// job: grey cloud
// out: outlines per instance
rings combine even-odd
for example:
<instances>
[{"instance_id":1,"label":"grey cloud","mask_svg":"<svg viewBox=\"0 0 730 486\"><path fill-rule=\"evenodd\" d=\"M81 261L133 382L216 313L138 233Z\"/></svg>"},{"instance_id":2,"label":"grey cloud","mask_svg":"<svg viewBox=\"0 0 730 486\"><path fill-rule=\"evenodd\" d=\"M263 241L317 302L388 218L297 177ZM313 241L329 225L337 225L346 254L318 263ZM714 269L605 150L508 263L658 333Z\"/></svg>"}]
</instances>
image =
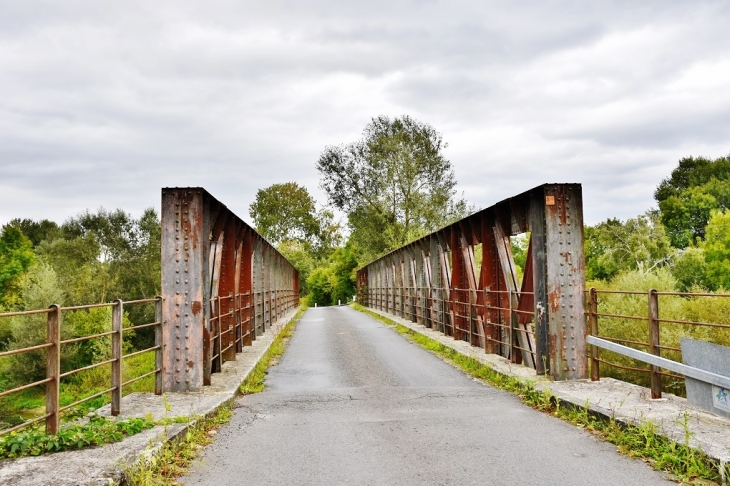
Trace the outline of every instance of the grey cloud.
<instances>
[{"instance_id":1,"label":"grey cloud","mask_svg":"<svg viewBox=\"0 0 730 486\"><path fill-rule=\"evenodd\" d=\"M710 76L721 76L722 62L730 62L730 44L725 33L730 15L730 3L718 1L522 2L412 1L337 2L333 0L252 2L214 0L206 3L181 1L143 2L6 2L0 10L0 223L18 216L62 220L84 208L121 207L135 214L158 202L160 186L203 185L244 218L257 189L292 179L304 184L324 203L314 165L324 146L354 141L371 116L409 114L432 124L445 135L460 185L470 200L482 207L546 181L584 182L587 219L594 222L610 216L631 217L651 206L653 188L685 154L717 156L727 153L729 107L726 89L683 77L701 64Z\"/></svg>"}]
</instances>

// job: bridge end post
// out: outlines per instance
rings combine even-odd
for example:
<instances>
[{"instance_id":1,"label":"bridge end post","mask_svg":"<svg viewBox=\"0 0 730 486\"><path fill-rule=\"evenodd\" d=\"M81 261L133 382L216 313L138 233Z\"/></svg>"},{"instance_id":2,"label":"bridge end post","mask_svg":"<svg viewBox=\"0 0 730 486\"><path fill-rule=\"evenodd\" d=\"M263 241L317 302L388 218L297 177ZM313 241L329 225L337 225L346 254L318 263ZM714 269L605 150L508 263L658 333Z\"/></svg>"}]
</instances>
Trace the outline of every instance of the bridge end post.
<instances>
[{"instance_id":1,"label":"bridge end post","mask_svg":"<svg viewBox=\"0 0 730 486\"><path fill-rule=\"evenodd\" d=\"M546 184L544 188L542 204L532 204L532 208L539 212L541 207L544 214L544 225L535 229L544 231L544 236L535 249L544 244L544 252L533 251L533 267L542 271L535 271L536 311L536 326L543 339L547 330L547 340L537 339L544 344L538 350L538 356L541 360L547 344L547 366L552 380L566 380L585 379L588 375L586 344L587 328L585 314L585 267L582 190L580 184Z\"/></svg>"},{"instance_id":2,"label":"bridge end post","mask_svg":"<svg viewBox=\"0 0 730 486\"><path fill-rule=\"evenodd\" d=\"M181 391L199 391L203 386L203 332L206 325L203 299L205 252L207 238L203 226L205 193L201 188L169 188L162 190L161 220L162 230L161 260L162 282L162 387L164 392Z\"/></svg>"}]
</instances>

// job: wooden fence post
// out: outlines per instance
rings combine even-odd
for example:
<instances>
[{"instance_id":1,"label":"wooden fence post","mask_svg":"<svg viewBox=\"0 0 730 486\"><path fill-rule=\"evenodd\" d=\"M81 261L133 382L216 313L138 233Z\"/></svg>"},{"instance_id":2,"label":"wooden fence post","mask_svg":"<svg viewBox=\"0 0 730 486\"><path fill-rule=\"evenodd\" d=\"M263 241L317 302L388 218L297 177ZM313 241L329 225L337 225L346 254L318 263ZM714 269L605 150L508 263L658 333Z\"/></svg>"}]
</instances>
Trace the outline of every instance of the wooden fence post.
<instances>
[{"instance_id":1,"label":"wooden fence post","mask_svg":"<svg viewBox=\"0 0 730 486\"><path fill-rule=\"evenodd\" d=\"M47 350L46 378L51 380L46 385L46 412L48 415L46 419L46 433L50 435L58 433L60 420L59 413L60 387L60 366L61 316L61 310L59 305L54 304L50 306L51 312L48 313L47 320L47 343L52 345Z\"/></svg>"}]
</instances>

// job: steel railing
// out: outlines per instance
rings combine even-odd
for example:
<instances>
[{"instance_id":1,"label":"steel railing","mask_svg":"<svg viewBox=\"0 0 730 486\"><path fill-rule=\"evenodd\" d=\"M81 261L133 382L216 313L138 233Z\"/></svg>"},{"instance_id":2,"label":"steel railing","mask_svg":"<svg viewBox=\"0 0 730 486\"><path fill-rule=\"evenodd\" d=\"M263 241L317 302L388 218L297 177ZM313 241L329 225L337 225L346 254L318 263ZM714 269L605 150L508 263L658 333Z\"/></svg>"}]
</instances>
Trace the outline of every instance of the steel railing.
<instances>
[{"instance_id":1,"label":"steel railing","mask_svg":"<svg viewBox=\"0 0 730 486\"><path fill-rule=\"evenodd\" d=\"M124 387L150 376L155 375L155 394L162 394L162 334L161 329L162 301L161 296L153 299L144 299L128 301L116 300L110 303L63 307L55 304L46 309L4 313L0 314L0 319L41 314L46 314L46 342L42 344L0 352L0 358L42 350L46 350L46 370L44 379L0 392L1 398L35 387L45 385L45 414L0 431L0 436L44 420L47 434L54 434L58 432L61 414L66 411L91 400L107 394L111 394L111 415L118 415L121 410L121 401ZM60 406L61 379L102 366L111 366L111 380L109 388L86 397L64 406ZM64 312L88 311L95 308L111 308L110 331L66 339L61 338L61 330ZM111 358L83 367L61 372L61 351L63 346L84 342L105 337L111 337ZM122 364L125 359L149 352L155 352L155 369L151 371L124 381ZM131 331L154 327L155 333L154 346L124 354L123 335ZM123 325L124 306L155 303L155 321L150 323L128 326Z\"/></svg>"},{"instance_id":2,"label":"steel railing","mask_svg":"<svg viewBox=\"0 0 730 486\"><path fill-rule=\"evenodd\" d=\"M299 302L298 292L288 289L276 289L263 291L246 292L224 296L219 295L212 298L210 325L210 335L208 339L208 345L211 350L212 369L219 372L224 361L235 360L235 354L241 352L246 345L251 345L253 340L260 335L290 309L298 306ZM227 312L221 312L222 304L226 303L231 304ZM224 323L223 316L234 319L232 325Z\"/></svg>"},{"instance_id":3,"label":"steel railing","mask_svg":"<svg viewBox=\"0 0 730 486\"><path fill-rule=\"evenodd\" d=\"M662 376L681 381L686 376L694 377L700 370L683 365L680 361L668 359L661 356L663 351L681 357L681 349L676 346L662 344L660 340L662 325L676 325L695 329L703 327L730 331L730 324L711 322L702 322L676 318L661 318L660 313L660 297L685 299L716 298L723 299L730 298L730 294L675 292L659 292L653 289L646 292L633 291L599 290L592 288L587 291L588 302L586 316L588 320L590 336L587 341L590 345L591 377L592 381L599 381L601 374L601 364L627 371L649 374L652 398L662 398ZM620 314L608 312L599 312L600 295L618 295L633 299L646 299L647 314L643 315ZM601 334L599 327L599 318L617 320L627 322L644 323L647 339L645 341ZM602 358L600 352L601 348L649 365L649 369L622 364Z\"/></svg>"},{"instance_id":4,"label":"steel railing","mask_svg":"<svg viewBox=\"0 0 730 486\"><path fill-rule=\"evenodd\" d=\"M523 356L530 356L533 362L536 358L534 328L534 309L529 311L519 309L514 304L523 295L535 296L533 292L518 292L520 291L417 286L403 287L362 287L358 298L363 305L416 322L459 340L469 342L472 346L501 350L503 355L509 356L513 362L521 362ZM487 327L497 328L498 333L485 333ZM520 334L524 343L532 343L532 346L520 345Z\"/></svg>"}]
</instances>

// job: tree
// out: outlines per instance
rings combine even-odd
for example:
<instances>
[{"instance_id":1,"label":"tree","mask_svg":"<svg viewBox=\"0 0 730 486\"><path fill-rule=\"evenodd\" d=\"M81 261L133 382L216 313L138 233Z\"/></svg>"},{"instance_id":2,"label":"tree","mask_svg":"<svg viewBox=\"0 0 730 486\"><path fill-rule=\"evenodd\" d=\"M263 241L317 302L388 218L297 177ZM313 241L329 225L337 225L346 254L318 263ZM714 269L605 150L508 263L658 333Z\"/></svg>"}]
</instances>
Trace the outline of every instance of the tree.
<instances>
[{"instance_id":1,"label":"tree","mask_svg":"<svg viewBox=\"0 0 730 486\"><path fill-rule=\"evenodd\" d=\"M465 201L455 199L456 180L451 164L441 153L446 146L441 135L431 126L406 116L392 119L382 116L372 119L364 129L362 140L345 145L326 147L316 164L321 176L321 186L328 196L330 204L346 213L351 233L350 240L360 247L367 258L373 258L443 225L453 219L465 215L467 209Z\"/></svg>"},{"instance_id":2,"label":"tree","mask_svg":"<svg viewBox=\"0 0 730 486\"><path fill-rule=\"evenodd\" d=\"M628 220L624 223L617 219L609 219L595 226L585 228L586 279L596 279L609 280L620 273L631 270L637 270L641 272L648 272L659 266L668 264L673 254L671 246L663 227L659 221L659 214L653 210L642 215Z\"/></svg>"},{"instance_id":3,"label":"tree","mask_svg":"<svg viewBox=\"0 0 730 486\"><path fill-rule=\"evenodd\" d=\"M307 285L309 292L309 305L334 305L340 302L347 302L356 294L356 285L355 270L359 264L350 244L336 249L326 262L322 264L312 271L307 281Z\"/></svg>"},{"instance_id":4,"label":"tree","mask_svg":"<svg viewBox=\"0 0 730 486\"><path fill-rule=\"evenodd\" d=\"M253 220L257 231L274 245L287 240L293 240L304 243L311 243L319 231L319 227L316 217L316 205L306 188L294 182L289 182L281 184L274 184L264 189L257 190L255 201L249 206L249 213Z\"/></svg>"},{"instance_id":5,"label":"tree","mask_svg":"<svg viewBox=\"0 0 730 486\"><path fill-rule=\"evenodd\" d=\"M690 291L694 288L713 289L712 283L707 277L707 266L704 249L691 246L679 251L672 264L671 273L677 281L677 288L684 293Z\"/></svg>"},{"instance_id":6,"label":"tree","mask_svg":"<svg viewBox=\"0 0 730 486\"><path fill-rule=\"evenodd\" d=\"M277 246L284 242L293 241L303 245L318 258L326 258L339 243L340 238L339 225L334 222L334 216L331 211L325 209L317 211L315 201L308 192L306 188L294 182L279 184L274 184L257 192L255 200L249 207L249 213L253 220L257 231L270 242Z\"/></svg>"},{"instance_id":7,"label":"tree","mask_svg":"<svg viewBox=\"0 0 730 486\"><path fill-rule=\"evenodd\" d=\"M299 278L300 292L301 295L306 295L309 293L308 282L309 277L317 266L317 263L311 251L305 247L302 243L292 240L288 240L281 243L277 246L278 251L297 269Z\"/></svg>"},{"instance_id":8,"label":"tree","mask_svg":"<svg viewBox=\"0 0 730 486\"><path fill-rule=\"evenodd\" d=\"M47 219L36 221L29 219L21 219L17 218L10 221L9 225L16 225L22 232L26 236L31 240L33 247L37 247L41 241L52 240L60 236L61 229L56 223Z\"/></svg>"},{"instance_id":9,"label":"tree","mask_svg":"<svg viewBox=\"0 0 730 486\"><path fill-rule=\"evenodd\" d=\"M713 212L706 229L706 239L702 244L705 254L707 277L713 291L719 288L730 289L730 210Z\"/></svg>"},{"instance_id":10,"label":"tree","mask_svg":"<svg viewBox=\"0 0 730 486\"><path fill-rule=\"evenodd\" d=\"M689 157L681 159L669 178L664 179L657 188L654 195L662 214L662 223L665 227L672 243L676 248L684 248L699 240L705 240L705 228L709 220L711 212L718 209L722 210L730 208L730 156L718 158L714 160L702 157L695 158Z\"/></svg>"},{"instance_id":11,"label":"tree","mask_svg":"<svg viewBox=\"0 0 730 486\"><path fill-rule=\"evenodd\" d=\"M4 306L10 306L17 303L18 297L18 283L19 279L31 266L35 259L32 242L24 235L17 224L9 224L3 226L0 235L0 303Z\"/></svg>"}]
</instances>

